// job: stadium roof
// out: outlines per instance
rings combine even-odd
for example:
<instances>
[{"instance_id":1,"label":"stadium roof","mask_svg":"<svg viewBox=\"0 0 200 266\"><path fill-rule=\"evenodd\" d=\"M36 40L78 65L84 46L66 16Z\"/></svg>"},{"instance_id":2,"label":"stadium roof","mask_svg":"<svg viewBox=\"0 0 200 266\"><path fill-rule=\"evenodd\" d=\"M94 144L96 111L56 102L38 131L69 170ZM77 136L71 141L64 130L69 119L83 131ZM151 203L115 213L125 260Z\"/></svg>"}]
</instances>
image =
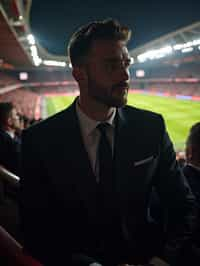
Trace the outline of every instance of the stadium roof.
<instances>
[{"instance_id":1,"label":"stadium roof","mask_svg":"<svg viewBox=\"0 0 200 266\"><path fill-rule=\"evenodd\" d=\"M196 40L200 39L200 21L197 22L192 24L186 27L184 27L171 33L165 35L161 37L147 43L146 44L134 49L130 51L131 56L135 59L137 60L137 57L142 54L147 53L145 52L160 49L168 46L173 47L176 45L182 44L186 44L194 40Z\"/></svg>"},{"instance_id":2,"label":"stadium roof","mask_svg":"<svg viewBox=\"0 0 200 266\"><path fill-rule=\"evenodd\" d=\"M12 23L7 16L1 4L0 5L0 33L1 37L0 42L0 54L1 64L5 64L10 65L11 68L15 66L20 66L25 65L23 66L28 66L32 65L32 61L29 54L25 49L19 40L19 38L12 25Z\"/></svg>"},{"instance_id":3,"label":"stadium roof","mask_svg":"<svg viewBox=\"0 0 200 266\"><path fill-rule=\"evenodd\" d=\"M53 55L47 52L34 38L31 34L31 31L29 23L29 17L32 1L33 0L1 0L0 7L0 35L4 37L0 39L0 65L7 63L7 64L19 69L22 68L26 69L38 66L45 69L45 62L48 68L51 68L52 62L57 63L63 63L59 66L66 66L68 59L64 56ZM171 50L176 45L186 45L194 40L200 40L200 21L163 36L137 48L130 51L131 56L134 58L135 62L140 62L138 56L143 56L147 52L154 52L165 47L170 47Z\"/></svg>"},{"instance_id":4,"label":"stadium roof","mask_svg":"<svg viewBox=\"0 0 200 266\"><path fill-rule=\"evenodd\" d=\"M66 57L60 57L53 55L49 54L34 38L31 34L31 31L29 23L29 17L32 0L2 0L0 4L0 35L4 37L0 39L0 66L3 68L31 69L39 65L42 59L55 60L66 60Z\"/></svg>"}]
</instances>

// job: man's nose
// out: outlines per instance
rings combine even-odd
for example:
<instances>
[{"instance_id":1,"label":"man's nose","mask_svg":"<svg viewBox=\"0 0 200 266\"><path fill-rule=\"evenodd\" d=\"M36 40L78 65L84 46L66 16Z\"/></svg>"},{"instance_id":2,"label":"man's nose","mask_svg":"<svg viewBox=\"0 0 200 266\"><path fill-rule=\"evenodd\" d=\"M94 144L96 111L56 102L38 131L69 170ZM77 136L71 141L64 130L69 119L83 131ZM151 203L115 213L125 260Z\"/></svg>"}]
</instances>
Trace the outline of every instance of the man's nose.
<instances>
[{"instance_id":1,"label":"man's nose","mask_svg":"<svg viewBox=\"0 0 200 266\"><path fill-rule=\"evenodd\" d=\"M121 66L120 75L121 80L125 81L129 81L130 79L130 73L129 68L128 68L124 66L122 68Z\"/></svg>"}]
</instances>

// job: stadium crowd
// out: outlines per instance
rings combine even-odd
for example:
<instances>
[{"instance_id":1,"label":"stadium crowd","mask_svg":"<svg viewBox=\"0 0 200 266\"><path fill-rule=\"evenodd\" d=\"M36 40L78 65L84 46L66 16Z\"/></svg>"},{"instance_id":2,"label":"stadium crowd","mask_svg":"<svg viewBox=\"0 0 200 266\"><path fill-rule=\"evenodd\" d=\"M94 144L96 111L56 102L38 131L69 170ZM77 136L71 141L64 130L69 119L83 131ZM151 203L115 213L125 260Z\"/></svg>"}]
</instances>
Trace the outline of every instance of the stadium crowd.
<instances>
[{"instance_id":1,"label":"stadium crowd","mask_svg":"<svg viewBox=\"0 0 200 266\"><path fill-rule=\"evenodd\" d=\"M37 94L32 92L27 89L17 89L0 95L0 102L12 102L14 105L17 111L17 112L20 116L21 117L27 117L25 118L31 120L35 118L35 112L40 96Z\"/></svg>"}]
</instances>

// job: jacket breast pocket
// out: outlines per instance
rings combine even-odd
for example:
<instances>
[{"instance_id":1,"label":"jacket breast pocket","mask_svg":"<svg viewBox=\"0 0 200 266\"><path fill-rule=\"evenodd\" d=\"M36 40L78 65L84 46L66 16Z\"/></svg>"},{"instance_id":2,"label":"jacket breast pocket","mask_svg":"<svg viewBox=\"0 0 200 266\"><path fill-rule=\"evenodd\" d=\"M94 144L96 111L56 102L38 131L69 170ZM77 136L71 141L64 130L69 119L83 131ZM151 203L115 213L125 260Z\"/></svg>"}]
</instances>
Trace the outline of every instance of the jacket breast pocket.
<instances>
[{"instance_id":1,"label":"jacket breast pocket","mask_svg":"<svg viewBox=\"0 0 200 266\"><path fill-rule=\"evenodd\" d=\"M131 172L130 170L133 179L134 178L137 182L137 184L139 184L145 186L151 183L153 177L156 171L158 158L157 157L152 155L152 156L147 157L140 160L134 161L131 167Z\"/></svg>"}]
</instances>

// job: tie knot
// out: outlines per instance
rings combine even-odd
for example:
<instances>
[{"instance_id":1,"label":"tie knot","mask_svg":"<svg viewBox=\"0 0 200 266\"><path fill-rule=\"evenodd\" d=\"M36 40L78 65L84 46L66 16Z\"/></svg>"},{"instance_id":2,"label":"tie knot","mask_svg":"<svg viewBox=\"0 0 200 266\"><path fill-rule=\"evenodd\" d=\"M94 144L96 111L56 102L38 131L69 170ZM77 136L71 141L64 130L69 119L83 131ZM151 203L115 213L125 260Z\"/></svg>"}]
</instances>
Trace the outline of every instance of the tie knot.
<instances>
[{"instance_id":1,"label":"tie knot","mask_svg":"<svg viewBox=\"0 0 200 266\"><path fill-rule=\"evenodd\" d=\"M105 122L103 123L101 123L97 125L97 128L103 136L104 134L105 136L106 132L107 128L108 130L109 124L110 123Z\"/></svg>"}]
</instances>

